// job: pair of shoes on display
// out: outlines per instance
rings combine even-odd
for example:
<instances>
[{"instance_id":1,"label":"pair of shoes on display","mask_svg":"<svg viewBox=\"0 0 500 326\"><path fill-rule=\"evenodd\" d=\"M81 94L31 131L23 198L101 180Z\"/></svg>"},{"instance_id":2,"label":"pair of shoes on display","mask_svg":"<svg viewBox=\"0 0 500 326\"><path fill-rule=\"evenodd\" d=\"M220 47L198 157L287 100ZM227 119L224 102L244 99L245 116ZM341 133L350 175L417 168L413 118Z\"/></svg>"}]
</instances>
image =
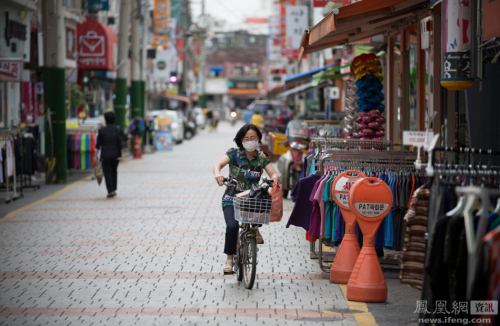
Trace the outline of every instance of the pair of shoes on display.
<instances>
[{"instance_id":1,"label":"pair of shoes on display","mask_svg":"<svg viewBox=\"0 0 500 326\"><path fill-rule=\"evenodd\" d=\"M107 198L111 198L116 196L117 195L115 191L114 191L110 193L108 193Z\"/></svg>"}]
</instances>

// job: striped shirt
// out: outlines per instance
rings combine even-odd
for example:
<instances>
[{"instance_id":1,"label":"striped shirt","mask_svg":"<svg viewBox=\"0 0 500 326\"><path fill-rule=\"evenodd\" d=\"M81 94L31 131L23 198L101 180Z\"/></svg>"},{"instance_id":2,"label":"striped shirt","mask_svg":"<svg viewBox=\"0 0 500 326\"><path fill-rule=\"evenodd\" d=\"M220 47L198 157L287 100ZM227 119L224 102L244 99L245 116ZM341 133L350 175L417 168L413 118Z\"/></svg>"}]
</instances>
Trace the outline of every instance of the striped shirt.
<instances>
[{"instance_id":1,"label":"striped shirt","mask_svg":"<svg viewBox=\"0 0 500 326\"><path fill-rule=\"evenodd\" d=\"M406 284L418 289L422 289L424 269L426 245L425 234L427 231L427 226L429 199L430 190L423 186L416 190L411 201L410 207L406 214L404 219L406 223L406 231L403 249L403 258L401 266L400 277L401 283Z\"/></svg>"}]
</instances>

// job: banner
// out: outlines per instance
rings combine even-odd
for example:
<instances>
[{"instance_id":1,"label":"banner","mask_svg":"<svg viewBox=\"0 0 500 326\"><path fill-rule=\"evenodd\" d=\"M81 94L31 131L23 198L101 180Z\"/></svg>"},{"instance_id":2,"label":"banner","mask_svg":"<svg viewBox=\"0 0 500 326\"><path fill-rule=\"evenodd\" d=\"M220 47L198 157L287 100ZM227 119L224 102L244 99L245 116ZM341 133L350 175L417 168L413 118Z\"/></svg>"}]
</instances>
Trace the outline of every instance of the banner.
<instances>
[{"instance_id":1,"label":"banner","mask_svg":"<svg viewBox=\"0 0 500 326\"><path fill-rule=\"evenodd\" d=\"M168 48L169 19L169 0L154 0L153 19L154 29L153 27L154 37L154 43L157 47L161 45L164 49Z\"/></svg>"},{"instance_id":2,"label":"banner","mask_svg":"<svg viewBox=\"0 0 500 326\"><path fill-rule=\"evenodd\" d=\"M284 0L280 2L280 16L279 29L281 44L281 55L285 57L287 56L287 50L286 25L286 8L289 6L294 6L298 3L297 2L296 0Z\"/></svg>"}]
</instances>

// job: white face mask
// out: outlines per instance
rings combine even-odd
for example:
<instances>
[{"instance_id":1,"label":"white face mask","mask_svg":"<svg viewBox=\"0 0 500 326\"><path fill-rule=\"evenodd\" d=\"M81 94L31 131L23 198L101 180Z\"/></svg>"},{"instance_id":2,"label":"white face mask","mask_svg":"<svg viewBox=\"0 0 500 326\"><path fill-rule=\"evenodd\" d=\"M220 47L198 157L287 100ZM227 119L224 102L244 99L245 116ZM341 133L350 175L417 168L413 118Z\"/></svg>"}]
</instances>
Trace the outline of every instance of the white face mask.
<instances>
[{"instance_id":1,"label":"white face mask","mask_svg":"<svg viewBox=\"0 0 500 326\"><path fill-rule=\"evenodd\" d=\"M254 151L258 148L259 144L258 141L251 141L247 142L244 142L242 143L244 148L249 152L253 152Z\"/></svg>"}]
</instances>

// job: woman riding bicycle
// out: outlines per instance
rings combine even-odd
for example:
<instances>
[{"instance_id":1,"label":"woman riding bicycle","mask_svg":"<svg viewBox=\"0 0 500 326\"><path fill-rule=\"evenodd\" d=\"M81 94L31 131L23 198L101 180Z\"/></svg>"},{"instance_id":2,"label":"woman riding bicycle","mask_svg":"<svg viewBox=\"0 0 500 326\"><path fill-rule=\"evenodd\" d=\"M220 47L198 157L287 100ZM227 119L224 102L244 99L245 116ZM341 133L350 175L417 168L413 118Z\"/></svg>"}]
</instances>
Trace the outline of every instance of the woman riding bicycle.
<instances>
[{"instance_id":1,"label":"woman riding bicycle","mask_svg":"<svg viewBox=\"0 0 500 326\"><path fill-rule=\"evenodd\" d=\"M229 173L230 177L236 180L238 184L234 192L227 188L222 199L222 205L226 226L226 232L224 252L227 256L227 260L224 269L225 274L233 271L233 257L236 253L237 240L239 228L239 223L235 219L234 215L233 200L235 195L251 188L252 184L259 183L264 169L275 182L279 182L279 177L273 167L268 156L263 152L258 150L259 144L261 145L262 135L258 128L252 124L245 124L237 133L233 141L237 144L238 148L231 148L226 153L213 168L213 172L216 180L219 186L223 186L224 178L220 172L223 167L229 164ZM259 232L256 240L259 244L263 243L263 239Z\"/></svg>"}]
</instances>

